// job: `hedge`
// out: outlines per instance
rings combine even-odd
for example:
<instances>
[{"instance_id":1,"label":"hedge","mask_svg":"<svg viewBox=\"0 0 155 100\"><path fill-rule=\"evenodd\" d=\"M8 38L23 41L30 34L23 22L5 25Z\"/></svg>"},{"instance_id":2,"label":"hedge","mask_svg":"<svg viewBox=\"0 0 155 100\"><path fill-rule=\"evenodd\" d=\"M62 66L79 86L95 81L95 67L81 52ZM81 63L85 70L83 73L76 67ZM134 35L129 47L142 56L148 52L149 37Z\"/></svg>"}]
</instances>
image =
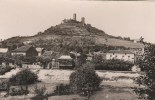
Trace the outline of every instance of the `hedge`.
<instances>
[{"instance_id":1,"label":"hedge","mask_svg":"<svg viewBox=\"0 0 155 100\"><path fill-rule=\"evenodd\" d=\"M130 62L118 60L113 60L115 59L111 60L106 60L102 62L95 63L93 62L95 66L95 70L109 70L122 71L130 71L132 67L134 64Z\"/></svg>"}]
</instances>

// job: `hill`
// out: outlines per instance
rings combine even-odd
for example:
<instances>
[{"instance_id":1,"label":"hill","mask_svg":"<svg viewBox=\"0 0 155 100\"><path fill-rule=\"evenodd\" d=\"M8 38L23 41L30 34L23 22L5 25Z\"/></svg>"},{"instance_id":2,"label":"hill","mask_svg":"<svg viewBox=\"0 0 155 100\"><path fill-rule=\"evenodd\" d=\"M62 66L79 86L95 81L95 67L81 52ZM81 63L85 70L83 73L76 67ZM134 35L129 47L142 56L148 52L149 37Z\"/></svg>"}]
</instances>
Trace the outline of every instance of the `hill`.
<instances>
[{"instance_id":1,"label":"hill","mask_svg":"<svg viewBox=\"0 0 155 100\"><path fill-rule=\"evenodd\" d=\"M100 46L100 48L106 45L107 46L113 46L113 47L117 46L127 48L134 48L143 46L142 44L138 43L133 43L133 41L129 40L124 40L120 37L115 37L107 34L103 31L92 26L90 25L92 24L86 24L85 21L86 20L78 21L75 19L64 19L61 24L54 26L52 26L44 31L45 32L37 32L39 33L33 36L21 37L19 36L10 38L2 42L7 46L11 44L14 45L21 43L33 45L37 47L44 47L45 49L49 49L55 51L62 52L66 52L82 47L82 50L85 46L88 49L92 49L96 46Z\"/></svg>"}]
</instances>

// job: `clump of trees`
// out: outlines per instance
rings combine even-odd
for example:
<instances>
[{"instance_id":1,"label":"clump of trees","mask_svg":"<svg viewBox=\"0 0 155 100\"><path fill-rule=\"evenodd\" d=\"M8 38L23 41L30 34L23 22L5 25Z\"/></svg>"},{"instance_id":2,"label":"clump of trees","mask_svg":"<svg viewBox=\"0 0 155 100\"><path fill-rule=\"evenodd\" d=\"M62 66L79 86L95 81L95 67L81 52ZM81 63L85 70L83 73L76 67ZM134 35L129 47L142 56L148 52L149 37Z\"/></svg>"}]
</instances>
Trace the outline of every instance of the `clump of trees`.
<instances>
[{"instance_id":1,"label":"clump of trees","mask_svg":"<svg viewBox=\"0 0 155 100\"><path fill-rule=\"evenodd\" d=\"M79 68L74 72L70 75L70 84L73 91L81 95L86 96L89 98L91 94L95 91L99 89L100 84L102 80L95 72L95 71L91 65L90 63L87 63L83 65L83 66Z\"/></svg>"},{"instance_id":2,"label":"clump of trees","mask_svg":"<svg viewBox=\"0 0 155 100\"><path fill-rule=\"evenodd\" d=\"M140 68L141 66L144 70L145 74L140 76L137 80L137 83L141 86L145 86L145 88L136 88L135 91L138 95L139 93L139 97L142 98L149 100L155 100L155 47L151 45L150 45L146 48L145 49L145 57L140 63Z\"/></svg>"}]
</instances>

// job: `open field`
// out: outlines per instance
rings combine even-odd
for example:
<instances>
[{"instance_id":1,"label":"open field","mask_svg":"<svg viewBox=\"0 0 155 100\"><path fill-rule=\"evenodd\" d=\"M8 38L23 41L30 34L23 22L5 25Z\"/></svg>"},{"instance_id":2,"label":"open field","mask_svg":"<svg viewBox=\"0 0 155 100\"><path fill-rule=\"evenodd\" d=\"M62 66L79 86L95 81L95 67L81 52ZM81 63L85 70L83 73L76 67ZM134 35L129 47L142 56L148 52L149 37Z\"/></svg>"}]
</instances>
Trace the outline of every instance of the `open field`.
<instances>
[{"instance_id":1,"label":"open field","mask_svg":"<svg viewBox=\"0 0 155 100\"><path fill-rule=\"evenodd\" d=\"M97 73L103 80L101 84L101 89L91 96L90 100L138 100L140 99L137 99L137 95L133 92L133 87L137 87L138 85L133 80L141 74L143 74L144 73L126 72L108 71L96 71ZM26 96L20 96L12 97L10 96L6 98L2 98L1 96L0 100L23 100L24 97L27 100L34 96L34 91L33 93L35 86L36 86L40 87L45 86L47 90L46 91L47 94L52 94L55 89L55 86L62 83L64 84L68 84L69 82L69 77L73 70L58 70L40 69L30 69L33 71L38 74L40 82L36 84L33 84L29 86L30 94ZM61 96L53 96L49 97L49 100L82 100L86 99L77 95L63 95ZM8 78L17 73L17 72L22 69L17 68L17 69L11 71L1 76L0 77L3 78Z\"/></svg>"}]
</instances>

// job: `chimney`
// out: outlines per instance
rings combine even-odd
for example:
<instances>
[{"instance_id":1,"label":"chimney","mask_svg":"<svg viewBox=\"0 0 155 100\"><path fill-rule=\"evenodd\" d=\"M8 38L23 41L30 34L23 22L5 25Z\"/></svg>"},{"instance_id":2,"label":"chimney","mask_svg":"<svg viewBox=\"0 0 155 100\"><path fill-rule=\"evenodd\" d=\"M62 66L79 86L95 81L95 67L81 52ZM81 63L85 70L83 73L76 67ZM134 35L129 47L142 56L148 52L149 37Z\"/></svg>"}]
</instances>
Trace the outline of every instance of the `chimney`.
<instances>
[{"instance_id":1,"label":"chimney","mask_svg":"<svg viewBox=\"0 0 155 100\"><path fill-rule=\"evenodd\" d=\"M76 20L76 13L74 13L73 16L73 20L77 21Z\"/></svg>"}]
</instances>

